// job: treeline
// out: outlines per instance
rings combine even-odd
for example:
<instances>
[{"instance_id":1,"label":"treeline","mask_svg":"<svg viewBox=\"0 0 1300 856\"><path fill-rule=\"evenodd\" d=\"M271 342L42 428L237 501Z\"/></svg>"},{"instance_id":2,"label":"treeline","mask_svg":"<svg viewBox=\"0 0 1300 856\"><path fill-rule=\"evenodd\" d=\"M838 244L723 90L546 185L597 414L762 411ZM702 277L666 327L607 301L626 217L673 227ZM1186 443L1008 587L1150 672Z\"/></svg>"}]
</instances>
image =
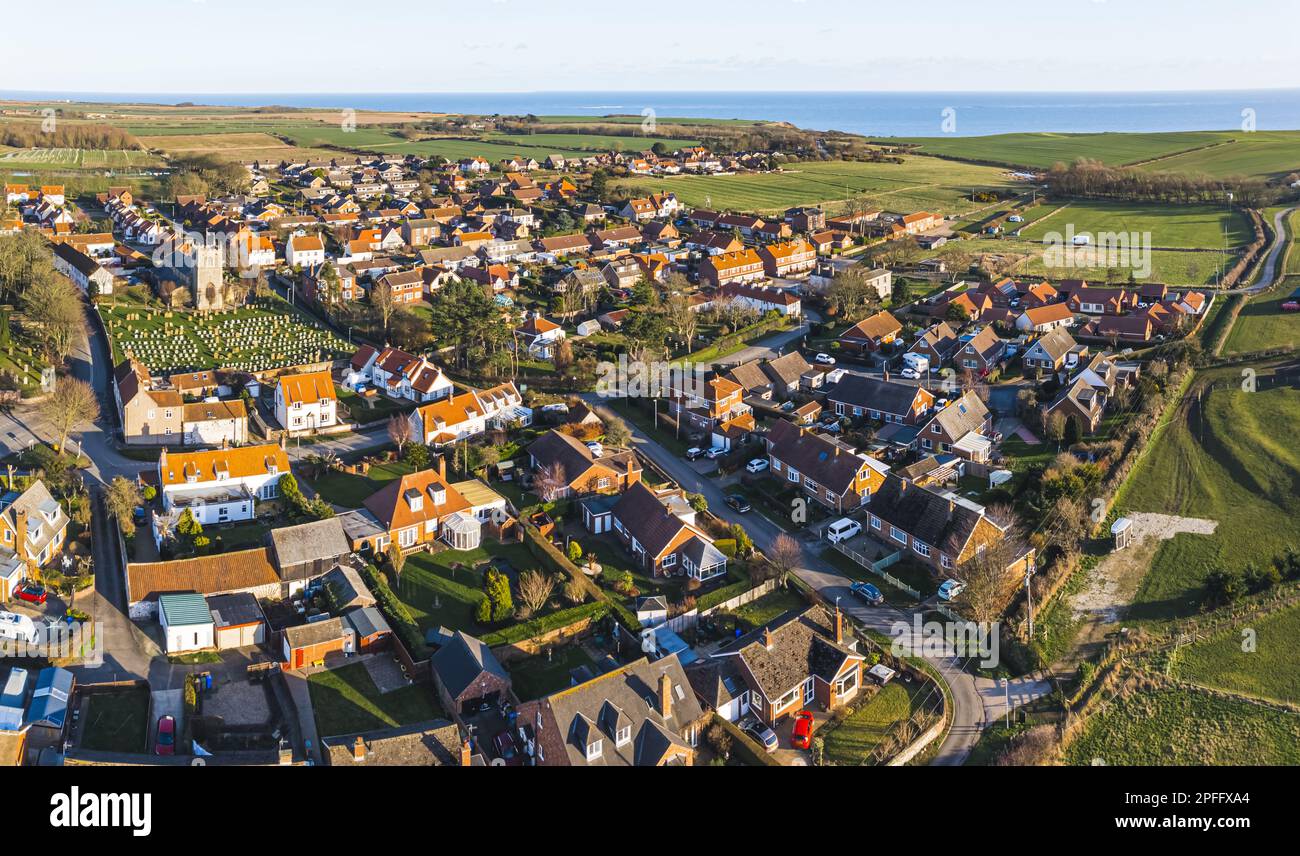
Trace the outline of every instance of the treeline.
<instances>
[{"instance_id":1,"label":"treeline","mask_svg":"<svg viewBox=\"0 0 1300 856\"><path fill-rule=\"evenodd\" d=\"M119 128L98 124L74 124L57 122L53 131L44 131L38 123L5 123L0 128L0 144L18 148L75 148L105 150L140 150L144 147L135 136Z\"/></svg>"},{"instance_id":2,"label":"treeline","mask_svg":"<svg viewBox=\"0 0 1300 856\"><path fill-rule=\"evenodd\" d=\"M180 195L214 194L222 195L240 192L248 185L249 175L242 165L214 155L203 154L179 157L171 161L174 171L167 179L167 190L172 199Z\"/></svg>"},{"instance_id":3,"label":"treeline","mask_svg":"<svg viewBox=\"0 0 1300 856\"><path fill-rule=\"evenodd\" d=\"M1057 162L1047 174L1047 182L1057 194L1085 198L1095 198L1168 203L1221 203L1225 201L1225 192L1232 193L1234 204L1255 208L1264 207L1279 198L1278 190L1257 179L1218 179L1203 175L1147 171L1133 168L1113 167L1093 159L1081 158L1068 165Z\"/></svg>"}]
</instances>

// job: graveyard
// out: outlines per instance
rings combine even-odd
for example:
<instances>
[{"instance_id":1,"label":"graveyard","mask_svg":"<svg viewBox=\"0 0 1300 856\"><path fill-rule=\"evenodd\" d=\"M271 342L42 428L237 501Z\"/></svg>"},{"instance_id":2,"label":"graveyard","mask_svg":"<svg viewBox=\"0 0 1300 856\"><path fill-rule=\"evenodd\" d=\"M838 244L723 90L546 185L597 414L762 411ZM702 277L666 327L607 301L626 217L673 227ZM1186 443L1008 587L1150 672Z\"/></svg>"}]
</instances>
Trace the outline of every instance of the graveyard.
<instances>
[{"instance_id":1,"label":"graveyard","mask_svg":"<svg viewBox=\"0 0 1300 856\"><path fill-rule=\"evenodd\" d=\"M208 312L178 310L148 303L97 306L111 342L115 364L128 356L140 360L156 375L217 367L252 372L341 358L352 352L343 339L275 297L253 299L244 307Z\"/></svg>"}]
</instances>

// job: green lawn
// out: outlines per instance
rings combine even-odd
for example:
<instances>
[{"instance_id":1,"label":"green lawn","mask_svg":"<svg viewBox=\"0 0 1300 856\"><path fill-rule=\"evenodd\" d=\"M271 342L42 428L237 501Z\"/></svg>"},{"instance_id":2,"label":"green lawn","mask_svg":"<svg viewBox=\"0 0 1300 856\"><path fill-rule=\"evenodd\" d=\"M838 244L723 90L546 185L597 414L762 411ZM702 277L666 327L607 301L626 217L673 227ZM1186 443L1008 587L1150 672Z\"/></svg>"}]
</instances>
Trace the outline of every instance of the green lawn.
<instances>
[{"instance_id":1,"label":"green lawn","mask_svg":"<svg viewBox=\"0 0 1300 856\"><path fill-rule=\"evenodd\" d=\"M910 716L923 688L916 684L893 681L879 690L874 697L862 705L838 725L826 727L817 734L824 738L825 759L835 764L848 766L862 764L879 745L887 739L893 727Z\"/></svg>"},{"instance_id":2,"label":"green lawn","mask_svg":"<svg viewBox=\"0 0 1300 856\"><path fill-rule=\"evenodd\" d=\"M1284 278L1278 287L1251 299L1241 310L1225 342L1223 349L1223 354L1250 353L1279 348L1295 348L1300 346L1300 312L1284 312L1280 307L1282 303L1295 299L1291 295L1300 289L1300 275L1292 275ZM1300 257L1300 250L1293 250L1293 256Z\"/></svg>"},{"instance_id":3,"label":"green lawn","mask_svg":"<svg viewBox=\"0 0 1300 856\"><path fill-rule=\"evenodd\" d=\"M521 701L536 699L570 687L569 671L584 665L594 667L594 660L577 644L553 650L549 655L543 654L510 663L508 667L514 691Z\"/></svg>"},{"instance_id":4,"label":"green lawn","mask_svg":"<svg viewBox=\"0 0 1300 856\"><path fill-rule=\"evenodd\" d=\"M328 502L349 508L360 508L365 499L375 493L391 481L414 472L414 467L401 461L371 465L367 477L332 470L312 483L319 495Z\"/></svg>"},{"instance_id":5,"label":"green lawn","mask_svg":"<svg viewBox=\"0 0 1300 856\"><path fill-rule=\"evenodd\" d=\"M404 404L381 394L365 400L354 391L336 386L340 403L347 407L352 420L364 424L390 418L393 413L413 408L414 403Z\"/></svg>"},{"instance_id":6,"label":"green lawn","mask_svg":"<svg viewBox=\"0 0 1300 856\"><path fill-rule=\"evenodd\" d=\"M1207 693L1176 689L1158 689L1131 693L1092 717L1079 737L1066 750L1066 762L1078 765L1104 764L1110 766L1265 765L1300 765L1300 716L1270 709L1242 700L1218 698Z\"/></svg>"},{"instance_id":7,"label":"green lawn","mask_svg":"<svg viewBox=\"0 0 1300 856\"><path fill-rule=\"evenodd\" d=\"M1150 233L1150 246L1164 248L1206 248L1217 249L1225 246L1224 229L1228 230L1226 246L1232 248L1247 244L1253 236L1248 219L1236 210L1225 210L1222 206L1090 201L1073 201L1048 218L1041 219L1022 230L1022 237L1032 241L1041 241L1045 234L1055 232L1064 235L1069 225L1073 225L1075 233L1127 232Z\"/></svg>"},{"instance_id":8,"label":"green lawn","mask_svg":"<svg viewBox=\"0 0 1300 856\"><path fill-rule=\"evenodd\" d=\"M788 589L777 589L734 610L735 617L742 623L742 628L745 632L764 625L792 610L801 609L808 607L808 602L796 592Z\"/></svg>"},{"instance_id":9,"label":"green lawn","mask_svg":"<svg viewBox=\"0 0 1300 856\"><path fill-rule=\"evenodd\" d=\"M1300 635L1300 606L1293 607L1244 622L1242 626L1224 632L1214 638L1182 648L1176 656L1175 671L1177 676L1196 683L1262 698L1292 703L1300 700L1300 662L1295 645ZM1246 629L1254 632L1253 650L1243 650L1243 633Z\"/></svg>"},{"instance_id":10,"label":"green lawn","mask_svg":"<svg viewBox=\"0 0 1300 856\"><path fill-rule=\"evenodd\" d=\"M413 684L384 694L380 694L362 662L336 669L315 673L307 679L318 732L321 738L417 723L444 716L427 684Z\"/></svg>"},{"instance_id":11,"label":"green lawn","mask_svg":"<svg viewBox=\"0 0 1300 856\"><path fill-rule=\"evenodd\" d=\"M108 693L101 693L90 696L85 714L81 747L85 749L109 752L132 753L143 753L147 751L148 721L150 706L150 694L147 687Z\"/></svg>"},{"instance_id":12,"label":"green lawn","mask_svg":"<svg viewBox=\"0 0 1300 856\"><path fill-rule=\"evenodd\" d=\"M408 557L395 592L410 611L422 632L442 626L481 636L485 629L475 621L474 611L483 594L482 573L479 567L494 557L503 557L518 571L534 569L540 565L523 544L503 544L487 540L484 547L471 551L444 550L434 553L418 553Z\"/></svg>"},{"instance_id":13,"label":"green lawn","mask_svg":"<svg viewBox=\"0 0 1300 856\"><path fill-rule=\"evenodd\" d=\"M635 193L673 191L685 205L768 213L777 212L791 206L821 204L865 197L883 209L908 212L926 209L945 214L962 214L983 206L967 199L972 189L1021 190L1000 169L926 157L906 156L902 164L837 161L793 164L782 173L638 178L617 182Z\"/></svg>"},{"instance_id":14,"label":"green lawn","mask_svg":"<svg viewBox=\"0 0 1300 856\"><path fill-rule=\"evenodd\" d=\"M1267 375L1258 378L1258 392L1240 391L1239 367L1206 375L1222 384L1203 393L1202 415L1193 406L1179 411L1132 475L1123 504L1125 511L1149 511L1218 520L1219 524L1214 536L1180 534L1162 544L1138 592L1130 617L1137 619L1162 619L1194 612L1202 602L1204 576L1218 567L1241 569L1249 562L1266 563L1289 546L1300 546L1295 520L1300 519L1300 450L1294 443L1294 426L1300 418L1300 390L1285 387L1269 388Z\"/></svg>"}]
</instances>

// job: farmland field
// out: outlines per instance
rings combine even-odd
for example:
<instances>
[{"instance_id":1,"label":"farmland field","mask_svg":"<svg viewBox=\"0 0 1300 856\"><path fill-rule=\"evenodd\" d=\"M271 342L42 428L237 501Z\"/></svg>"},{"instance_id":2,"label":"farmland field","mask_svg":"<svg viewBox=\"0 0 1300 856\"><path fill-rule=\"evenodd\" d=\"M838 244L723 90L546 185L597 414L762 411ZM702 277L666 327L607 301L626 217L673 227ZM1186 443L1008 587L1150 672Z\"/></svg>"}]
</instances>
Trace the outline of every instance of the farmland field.
<instances>
[{"instance_id":1,"label":"farmland field","mask_svg":"<svg viewBox=\"0 0 1300 856\"><path fill-rule=\"evenodd\" d=\"M1138 591L1129 616L1137 620L1158 620L1194 613L1203 601L1205 575L1218 568L1241 569L1249 562L1266 563L1289 546L1300 546L1295 523L1300 511L1295 485L1300 483L1300 451L1289 441L1300 412L1300 389L1270 385L1271 377L1260 371L1256 392L1242 391L1239 367L1207 374L1196 382L1216 381L1200 395L1195 387L1130 477L1130 488L1122 502L1124 511L1150 511L1219 521L1214 535L1180 534L1162 544Z\"/></svg>"},{"instance_id":2,"label":"farmland field","mask_svg":"<svg viewBox=\"0 0 1300 856\"><path fill-rule=\"evenodd\" d=\"M67 148L39 148L35 149L7 149L0 157L0 169L47 169L54 168L77 169L102 169L155 166L161 164L161 160L148 152L129 150L102 150Z\"/></svg>"},{"instance_id":3,"label":"farmland field","mask_svg":"<svg viewBox=\"0 0 1300 856\"><path fill-rule=\"evenodd\" d=\"M985 253L1027 257L1013 275L1054 279L1079 278L1097 282L1127 282L1130 270L1126 267L1107 267L1085 264L1082 254L1076 264L1048 266L1042 242L1008 238L984 238L980 237L955 244L950 251L976 255ZM1154 250L1150 252L1151 270L1149 280L1175 285L1203 286L1216 284L1222 268L1226 270L1235 260L1236 252L1225 254L1210 251L1190 250ZM1047 224L1065 223L1053 216Z\"/></svg>"},{"instance_id":4,"label":"farmland field","mask_svg":"<svg viewBox=\"0 0 1300 856\"><path fill-rule=\"evenodd\" d=\"M1256 352L1275 348L1300 347L1300 312L1286 312L1281 309L1281 304L1288 301L1300 288L1300 245L1295 238L1300 227L1300 211L1296 211L1285 223L1290 242L1289 254L1286 259L1285 272L1289 275L1282 278L1277 286L1250 299L1240 312L1224 344L1223 352L1227 354Z\"/></svg>"},{"instance_id":5,"label":"farmland field","mask_svg":"<svg viewBox=\"0 0 1300 856\"><path fill-rule=\"evenodd\" d=\"M962 214L983 206L965 199L973 189L1017 190L1019 186L998 169L914 156L899 164L838 161L799 163L780 173L639 178L617 182L633 192L672 191L687 205L771 213L796 205L824 204L863 196L884 210L907 212L929 210L945 214Z\"/></svg>"},{"instance_id":6,"label":"farmland field","mask_svg":"<svg viewBox=\"0 0 1300 856\"><path fill-rule=\"evenodd\" d=\"M1300 715L1264 707L1247 701L1221 698L1197 691L1165 688L1131 692L1088 721L1081 736L1066 749L1066 763L1086 766L1100 761L1108 766L1261 765L1294 765L1300 762Z\"/></svg>"},{"instance_id":7,"label":"farmland field","mask_svg":"<svg viewBox=\"0 0 1300 856\"><path fill-rule=\"evenodd\" d=\"M1096 159L1112 166L1139 165L1146 170L1210 175L1214 177L1244 176L1263 177L1283 175L1300 169L1300 131L1262 131L1250 133L1231 131L1206 131L1202 132L1065 134L1059 133L1020 133L975 137L902 138L885 142L905 142L918 144L920 152L976 161L1048 170L1056 162L1068 163L1080 158Z\"/></svg>"},{"instance_id":8,"label":"farmland field","mask_svg":"<svg viewBox=\"0 0 1300 856\"><path fill-rule=\"evenodd\" d=\"M1300 701L1300 658L1294 642L1300 635L1300 605L1243 622L1255 633L1255 649L1243 652L1243 628L1233 628L1212 639L1181 648L1175 659L1175 673L1177 677L1199 684L1271 700L1289 702Z\"/></svg>"},{"instance_id":9,"label":"farmland field","mask_svg":"<svg viewBox=\"0 0 1300 856\"><path fill-rule=\"evenodd\" d=\"M1121 232L1150 233L1152 247L1218 249L1224 246L1231 248L1249 243L1253 234L1248 219L1238 211L1209 206L1077 201L1062 207L1051 217L1033 224L1023 230L1021 235L1032 240L1040 240L1048 232L1065 233L1068 224L1073 226L1076 233Z\"/></svg>"}]
</instances>

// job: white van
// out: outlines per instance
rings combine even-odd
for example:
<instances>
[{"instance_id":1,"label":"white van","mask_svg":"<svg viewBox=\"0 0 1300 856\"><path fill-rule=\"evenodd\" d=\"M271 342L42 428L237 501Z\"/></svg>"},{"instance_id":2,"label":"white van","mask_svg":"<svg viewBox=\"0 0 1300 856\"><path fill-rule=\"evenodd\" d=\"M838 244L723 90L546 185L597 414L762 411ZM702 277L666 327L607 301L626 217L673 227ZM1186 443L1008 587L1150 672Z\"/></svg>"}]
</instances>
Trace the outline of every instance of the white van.
<instances>
[{"instance_id":1,"label":"white van","mask_svg":"<svg viewBox=\"0 0 1300 856\"><path fill-rule=\"evenodd\" d=\"M837 543L851 539L862 532L860 522L846 518L841 518L828 525L825 530L826 538L832 543Z\"/></svg>"}]
</instances>

